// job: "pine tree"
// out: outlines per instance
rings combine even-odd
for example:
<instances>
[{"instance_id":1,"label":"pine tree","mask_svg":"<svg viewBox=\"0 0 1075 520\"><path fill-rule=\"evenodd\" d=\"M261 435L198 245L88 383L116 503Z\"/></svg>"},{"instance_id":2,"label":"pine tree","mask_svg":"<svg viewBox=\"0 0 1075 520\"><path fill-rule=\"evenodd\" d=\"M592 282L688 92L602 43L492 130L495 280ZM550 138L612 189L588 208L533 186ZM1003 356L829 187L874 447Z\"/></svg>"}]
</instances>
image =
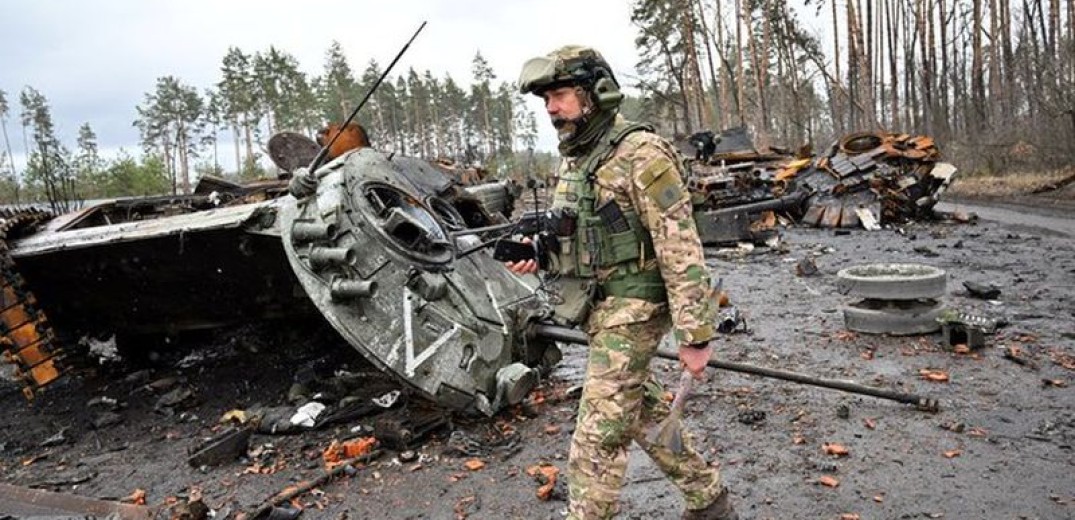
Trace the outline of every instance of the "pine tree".
<instances>
[{"instance_id":1,"label":"pine tree","mask_svg":"<svg viewBox=\"0 0 1075 520\"><path fill-rule=\"evenodd\" d=\"M76 181L82 193L90 194L93 187L93 182L97 177L102 167L102 161L99 155L96 133L92 129L88 122L80 125L77 141L77 152L74 160Z\"/></svg>"},{"instance_id":2,"label":"pine tree","mask_svg":"<svg viewBox=\"0 0 1075 520\"><path fill-rule=\"evenodd\" d=\"M5 186L4 191L4 197L17 205L20 201L20 185L17 173L17 168L14 162L12 150L6 126L9 109L6 92L0 89L0 129L3 135L5 147L5 154L0 157L0 175Z\"/></svg>"},{"instance_id":3,"label":"pine tree","mask_svg":"<svg viewBox=\"0 0 1075 520\"><path fill-rule=\"evenodd\" d=\"M70 211L77 203L77 197L69 150L61 144L56 136L50 108L44 95L31 87L26 87L20 95L20 101L23 108L22 119L27 127L32 128L32 132L34 147L30 153L26 173L27 184L43 192L53 211L58 213Z\"/></svg>"},{"instance_id":4,"label":"pine tree","mask_svg":"<svg viewBox=\"0 0 1075 520\"><path fill-rule=\"evenodd\" d=\"M191 192L191 158L197 156L197 152L201 145L200 139L205 127L205 104L195 87L182 85L178 79L172 76L158 78L155 92L146 94L144 104L137 107L139 119L133 124L141 130L143 146L148 150L156 150L162 153L172 173L173 190L186 194ZM178 161L178 168L172 166L172 161Z\"/></svg>"}]
</instances>

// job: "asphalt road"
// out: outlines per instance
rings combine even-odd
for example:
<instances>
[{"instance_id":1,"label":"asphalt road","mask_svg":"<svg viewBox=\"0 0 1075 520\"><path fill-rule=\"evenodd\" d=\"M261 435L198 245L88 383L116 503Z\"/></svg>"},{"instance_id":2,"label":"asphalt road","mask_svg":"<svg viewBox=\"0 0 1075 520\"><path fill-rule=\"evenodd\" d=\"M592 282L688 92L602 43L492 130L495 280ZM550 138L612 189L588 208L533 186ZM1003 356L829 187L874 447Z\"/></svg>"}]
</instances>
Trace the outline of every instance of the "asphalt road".
<instances>
[{"instance_id":1,"label":"asphalt road","mask_svg":"<svg viewBox=\"0 0 1075 520\"><path fill-rule=\"evenodd\" d=\"M745 316L751 332L729 335L716 355L725 359L930 396L941 400L941 412L931 413L875 398L717 370L688 403L687 422L705 453L719 467L745 519L1075 519L1075 248L1072 216L1022 208L958 205L949 209L979 213L977 224L913 224L875 232L792 228L784 231L784 245L776 250L708 250L711 266ZM143 489L150 505L200 494L218 514L252 509L277 492L320 473L322 451L335 439L351 438L367 418L297 435L254 435L247 458L212 468L196 469L186 463L187 451L212 436L223 413L260 404L283 405L294 373L312 364L360 372L369 368L330 334L298 330L292 323L222 331L196 341L195 356L165 352L148 372L133 379L131 366L104 366L67 379L29 406L14 385L0 385L0 473L4 482L113 500ZM508 411L492 419L458 417L404 461L388 450L377 462L300 497L304 518L559 519L564 511L562 480L548 501L536 497L540 484L526 470L541 463L564 470L577 401L557 396L580 381L586 349L568 345L563 362L540 389L545 402ZM916 262L940 267L949 273L944 302L955 309L1010 321L978 351L957 354L935 334L907 338L846 333L839 308L850 301L835 290L836 273L844 267L872 262ZM623 518L679 518L683 500L639 450L634 449L622 500ZM145 387L159 381L190 390L181 406L160 406L164 392ZM964 280L996 285L1002 293L992 301L973 298L962 288ZM657 359L652 366L669 385L678 377L673 363ZM795 265L804 258L814 259L820 274L810 277L796 276ZM105 410L89 402L101 396L118 400L109 421L100 421ZM845 446L847 455L826 454L825 445ZM923 371L946 374L947 382L929 381Z\"/></svg>"}]
</instances>

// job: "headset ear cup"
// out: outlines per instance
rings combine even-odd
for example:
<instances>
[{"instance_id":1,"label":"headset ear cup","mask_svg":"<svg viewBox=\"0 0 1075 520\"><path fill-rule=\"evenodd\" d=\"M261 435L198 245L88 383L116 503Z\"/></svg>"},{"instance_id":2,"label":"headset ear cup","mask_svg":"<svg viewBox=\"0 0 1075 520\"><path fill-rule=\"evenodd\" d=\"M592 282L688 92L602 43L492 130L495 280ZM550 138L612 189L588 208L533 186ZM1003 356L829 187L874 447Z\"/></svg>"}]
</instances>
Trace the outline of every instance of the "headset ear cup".
<instances>
[{"instance_id":1,"label":"headset ear cup","mask_svg":"<svg viewBox=\"0 0 1075 520\"><path fill-rule=\"evenodd\" d=\"M594 86L594 94L597 100L598 106L603 110L609 110L618 107L624 97L614 81L606 77L598 79Z\"/></svg>"}]
</instances>

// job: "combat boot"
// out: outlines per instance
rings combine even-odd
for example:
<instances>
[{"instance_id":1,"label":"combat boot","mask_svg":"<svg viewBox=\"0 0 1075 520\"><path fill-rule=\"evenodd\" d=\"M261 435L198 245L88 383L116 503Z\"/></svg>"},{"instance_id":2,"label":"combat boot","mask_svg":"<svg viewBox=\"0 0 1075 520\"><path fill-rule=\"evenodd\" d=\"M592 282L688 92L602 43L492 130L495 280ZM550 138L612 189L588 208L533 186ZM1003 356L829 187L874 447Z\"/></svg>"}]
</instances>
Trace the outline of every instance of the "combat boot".
<instances>
[{"instance_id":1,"label":"combat boot","mask_svg":"<svg viewBox=\"0 0 1075 520\"><path fill-rule=\"evenodd\" d=\"M704 509L696 510L686 510L682 518L684 520L739 520L739 516L734 509L731 503L730 494L725 487L715 500Z\"/></svg>"}]
</instances>

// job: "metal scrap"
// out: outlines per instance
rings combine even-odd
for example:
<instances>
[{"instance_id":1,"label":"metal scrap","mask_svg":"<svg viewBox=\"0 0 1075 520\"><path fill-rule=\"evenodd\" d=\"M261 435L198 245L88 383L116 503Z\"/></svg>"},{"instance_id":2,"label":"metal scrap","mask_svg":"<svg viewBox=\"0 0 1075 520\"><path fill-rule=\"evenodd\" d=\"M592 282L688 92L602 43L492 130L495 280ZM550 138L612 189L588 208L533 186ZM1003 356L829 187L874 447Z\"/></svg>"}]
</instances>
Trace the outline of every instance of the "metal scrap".
<instances>
[{"instance_id":1,"label":"metal scrap","mask_svg":"<svg viewBox=\"0 0 1075 520\"><path fill-rule=\"evenodd\" d=\"M832 228L864 227L869 230L879 229L882 225L932 217L932 209L956 173L954 165L940 162L940 153L931 137L905 134L859 133L849 135L833 144L826 153L817 157L797 157L781 149L756 151L744 129L733 129L721 135L712 153L700 153L698 147L707 142L696 134L684 148L694 148L695 153L689 153L687 183L702 239L705 244L723 244L746 240L762 243L754 233L763 211L775 211L807 225Z\"/></svg>"}]
</instances>

